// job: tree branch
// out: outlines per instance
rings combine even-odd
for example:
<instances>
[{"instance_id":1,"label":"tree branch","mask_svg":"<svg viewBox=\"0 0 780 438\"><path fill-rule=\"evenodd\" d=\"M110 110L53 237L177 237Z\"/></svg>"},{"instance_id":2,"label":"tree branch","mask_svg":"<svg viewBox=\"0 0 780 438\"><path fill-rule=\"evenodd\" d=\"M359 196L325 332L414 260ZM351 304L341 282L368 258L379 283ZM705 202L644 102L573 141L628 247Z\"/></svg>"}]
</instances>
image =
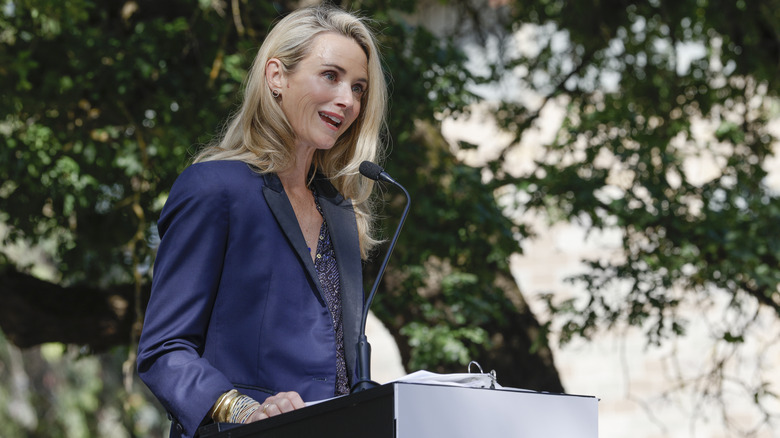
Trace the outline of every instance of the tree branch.
<instances>
[{"instance_id":1,"label":"tree branch","mask_svg":"<svg viewBox=\"0 0 780 438\"><path fill-rule=\"evenodd\" d=\"M4 302L0 309L0 326L8 339L19 348L27 348L47 342L57 342L87 346L94 351L103 351L115 346L127 345L136 315L134 300L134 285L124 285L105 290L82 286L64 287L9 269L0 274L0 301ZM145 308L148 301L150 286L146 284L143 288L141 308Z\"/></svg>"}]
</instances>

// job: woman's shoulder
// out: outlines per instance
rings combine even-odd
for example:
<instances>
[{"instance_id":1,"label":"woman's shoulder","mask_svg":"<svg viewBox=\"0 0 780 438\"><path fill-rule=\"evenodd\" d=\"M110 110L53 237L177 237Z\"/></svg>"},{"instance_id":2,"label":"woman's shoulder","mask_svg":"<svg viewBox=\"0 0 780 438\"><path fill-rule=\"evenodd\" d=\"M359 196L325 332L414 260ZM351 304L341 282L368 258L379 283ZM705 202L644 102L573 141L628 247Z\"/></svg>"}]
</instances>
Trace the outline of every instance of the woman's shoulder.
<instances>
[{"instance_id":1,"label":"woman's shoulder","mask_svg":"<svg viewBox=\"0 0 780 438\"><path fill-rule=\"evenodd\" d=\"M247 163L240 161L232 161L225 160L221 161L212 161L196 163L189 166L181 173L177 179L176 184L186 183L197 187L202 190L224 188L231 188L237 185L247 184L245 183L262 184L263 179L260 174L251 168Z\"/></svg>"},{"instance_id":2,"label":"woman's shoulder","mask_svg":"<svg viewBox=\"0 0 780 438\"><path fill-rule=\"evenodd\" d=\"M220 179L245 178L257 174L248 164L242 161L234 160L215 160L195 163L187 167L182 173L182 175L189 174L193 174L200 177L208 176Z\"/></svg>"},{"instance_id":3,"label":"woman's shoulder","mask_svg":"<svg viewBox=\"0 0 780 438\"><path fill-rule=\"evenodd\" d=\"M207 161L193 164L186 168L177 178L170 191L169 198L179 198L203 201L221 199L231 199L244 196L248 193L262 188L264 181L263 176L257 172L246 163L239 161Z\"/></svg>"},{"instance_id":4,"label":"woman's shoulder","mask_svg":"<svg viewBox=\"0 0 780 438\"><path fill-rule=\"evenodd\" d=\"M247 164L240 161L211 161L193 164L188 167L178 176L169 193L162 212L160 221L165 224L166 218L175 216L181 211L204 211L211 215L217 214L215 208L232 204L241 205L245 204L241 200L262 189L264 178Z\"/></svg>"}]
</instances>

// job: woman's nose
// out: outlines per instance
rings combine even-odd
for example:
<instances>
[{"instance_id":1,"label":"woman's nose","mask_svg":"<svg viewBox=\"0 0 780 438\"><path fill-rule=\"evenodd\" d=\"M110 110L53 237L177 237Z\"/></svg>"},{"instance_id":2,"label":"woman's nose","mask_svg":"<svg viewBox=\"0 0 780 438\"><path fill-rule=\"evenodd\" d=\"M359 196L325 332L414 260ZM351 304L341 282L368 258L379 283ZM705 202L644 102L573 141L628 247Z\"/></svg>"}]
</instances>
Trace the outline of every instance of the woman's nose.
<instances>
[{"instance_id":1,"label":"woman's nose","mask_svg":"<svg viewBox=\"0 0 780 438\"><path fill-rule=\"evenodd\" d=\"M353 92L351 86L347 84L344 84L340 86L339 85L336 97L336 104L343 108L350 108L354 105L355 97Z\"/></svg>"}]
</instances>

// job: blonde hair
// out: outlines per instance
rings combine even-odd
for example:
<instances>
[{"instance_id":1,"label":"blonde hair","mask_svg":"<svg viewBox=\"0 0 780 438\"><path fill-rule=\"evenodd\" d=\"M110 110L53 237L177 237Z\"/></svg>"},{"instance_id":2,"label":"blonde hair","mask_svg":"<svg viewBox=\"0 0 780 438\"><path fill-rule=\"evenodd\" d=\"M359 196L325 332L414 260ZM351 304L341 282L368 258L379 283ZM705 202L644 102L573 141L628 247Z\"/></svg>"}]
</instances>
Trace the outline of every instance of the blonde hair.
<instances>
[{"instance_id":1,"label":"blonde hair","mask_svg":"<svg viewBox=\"0 0 780 438\"><path fill-rule=\"evenodd\" d=\"M370 198L374 182L359 175L359 164L365 160L376 162L382 158L383 151L382 136L385 127L385 116L387 104L387 88L374 36L361 18L331 6L316 6L300 9L291 13L278 22L268 35L257 53L245 83L244 98L240 109L230 118L222 135L196 155L194 162L221 160L240 160L252 165L264 173L284 171L294 164L294 144L295 134L266 82L265 69L268 59L278 58L286 71L294 71L300 61L306 57L315 38L324 33L335 33L353 39L366 53L369 86L362 97L360 114L330 150L316 150L312 163L315 169L328 178L344 197L352 201L356 216L362 258L367 258L370 251L378 242L373 236L373 219Z\"/></svg>"}]
</instances>

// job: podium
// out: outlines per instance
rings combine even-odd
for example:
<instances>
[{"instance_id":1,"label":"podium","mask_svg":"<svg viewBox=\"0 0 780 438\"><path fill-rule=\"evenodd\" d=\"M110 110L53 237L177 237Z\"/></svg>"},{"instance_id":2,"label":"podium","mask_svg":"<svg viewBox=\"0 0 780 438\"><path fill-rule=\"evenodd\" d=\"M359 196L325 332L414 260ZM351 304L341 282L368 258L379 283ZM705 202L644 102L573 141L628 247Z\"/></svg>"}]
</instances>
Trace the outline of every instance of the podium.
<instances>
[{"instance_id":1,"label":"podium","mask_svg":"<svg viewBox=\"0 0 780 438\"><path fill-rule=\"evenodd\" d=\"M539 438L598 438L598 402L595 397L539 392L508 388L492 389L409 383L391 383L347 396L332 399L281 415L246 425L238 425L221 423L202 427L199 431L199 438L255 437L262 438L314 437L321 438L365 437L378 438L472 438L476 437Z\"/></svg>"}]
</instances>

